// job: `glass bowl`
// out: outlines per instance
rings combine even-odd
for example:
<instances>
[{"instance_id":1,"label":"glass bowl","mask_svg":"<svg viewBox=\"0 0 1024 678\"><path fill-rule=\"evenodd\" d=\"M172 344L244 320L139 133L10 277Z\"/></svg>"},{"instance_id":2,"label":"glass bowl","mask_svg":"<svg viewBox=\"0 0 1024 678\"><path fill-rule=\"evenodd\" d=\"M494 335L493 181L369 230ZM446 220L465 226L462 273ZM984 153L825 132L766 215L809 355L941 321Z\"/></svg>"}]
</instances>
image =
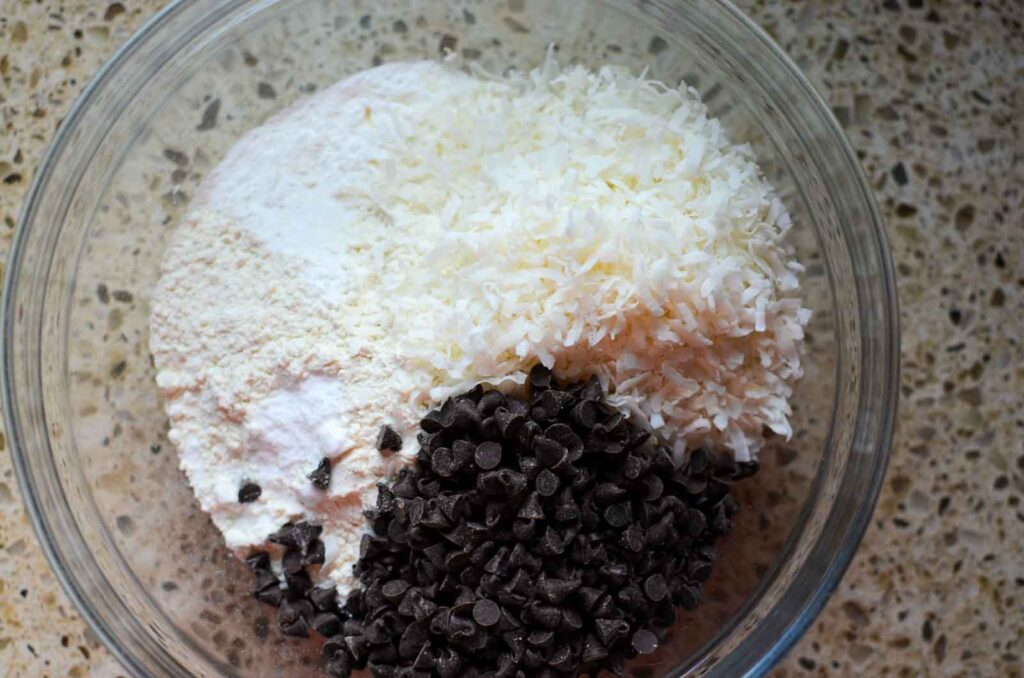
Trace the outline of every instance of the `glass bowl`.
<instances>
[{"instance_id":1,"label":"glass bowl","mask_svg":"<svg viewBox=\"0 0 1024 678\"><path fill-rule=\"evenodd\" d=\"M734 533L723 541L704 605L683 617L669 644L629 669L633 675L757 675L766 672L807 628L841 578L868 524L885 469L897 397L898 337L895 287L879 214L855 158L824 103L775 44L728 3L703 0L501 0L214 0L176 2L155 17L104 68L63 123L26 201L9 264L4 302L4 414L18 475L33 524L59 579L90 624L134 675L317 675L317 644L279 636L271 612L248 596L251 574L225 550L218 533L196 504L165 435L167 427L146 342L150 296L170 233L201 179L241 134L297 99L357 71L384 61L438 57L446 48L496 71L538 65L550 43L564 62L623 64L661 80L694 85L736 140L748 142L794 218L791 241L804 265L805 303L814 310L806 347L806 374L794 393L794 439L774 442L761 454L762 472L737 487L744 508Z\"/></svg>"}]
</instances>

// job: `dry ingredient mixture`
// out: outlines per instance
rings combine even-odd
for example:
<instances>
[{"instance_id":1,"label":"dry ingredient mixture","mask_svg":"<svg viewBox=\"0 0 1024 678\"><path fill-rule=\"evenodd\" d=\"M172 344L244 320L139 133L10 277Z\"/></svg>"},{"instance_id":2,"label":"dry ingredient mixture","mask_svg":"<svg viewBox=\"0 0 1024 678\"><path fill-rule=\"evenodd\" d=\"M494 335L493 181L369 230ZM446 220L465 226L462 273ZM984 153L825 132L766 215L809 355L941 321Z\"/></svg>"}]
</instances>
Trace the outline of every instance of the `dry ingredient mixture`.
<instances>
[{"instance_id":1,"label":"dry ingredient mixture","mask_svg":"<svg viewBox=\"0 0 1024 678\"><path fill-rule=\"evenodd\" d=\"M297 104L244 136L206 181L169 249L153 303L151 345L171 424L170 436L198 500L236 551L274 546L252 559L260 598L280 606L282 627L302 636L318 613L333 615L320 633L346 639L331 624L369 611L336 609L335 595L370 595L372 581L357 582L353 565L367 553L367 533L380 534L378 486L415 460L441 475L460 453L454 447L439 456L416 432L432 433L428 410L453 396L484 398L481 388L520 392L538 365L568 382L592 383L603 413L656 435L666 478L693 466L685 452L704 445L723 447L742 465L755 459L765 429L787 436L791 383L800 376L800 348L809 312L799 303L798 265L781 244L789 218L745 146L732 145L692 90L671 88L612 67L561 69L552 58L533 72L499 77L432 62L390 64L365 71ZM582 662L585 632L576 645L543 642L545 667L564 672ZM633 629L625 650L601 640L606 654L620 658L656 646L664 627ZM487 436L473 428L475 463L516 466L508 451L479 452ZM688 561L684 553L660 575L668 588ZM651 530L650 516L631 516L614 528ZM343 675L357 654L350 649L334 672ZM400 666L386 651L373 662L379 667ZM518 491L501 507L522 509ZM502 612L480 602L485 620ZM386 597L397 606L407 590ZM681 508L677 520L697 519Z\"/></svg>"}]
</instances>

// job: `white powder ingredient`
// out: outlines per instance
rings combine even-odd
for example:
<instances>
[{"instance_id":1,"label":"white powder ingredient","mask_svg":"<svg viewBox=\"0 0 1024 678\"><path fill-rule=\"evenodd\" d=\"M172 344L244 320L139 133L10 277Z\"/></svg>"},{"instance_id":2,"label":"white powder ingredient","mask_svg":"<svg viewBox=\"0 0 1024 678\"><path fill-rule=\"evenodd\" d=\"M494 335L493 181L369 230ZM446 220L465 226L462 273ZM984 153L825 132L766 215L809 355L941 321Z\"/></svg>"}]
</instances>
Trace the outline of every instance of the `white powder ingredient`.
<instances>
[{"instance_id":1,"label":"white powder ingredient","mask_svg":"<svg viewBox=\"0 0 1024 678\"><path fill-rule=\"evenodd\" d=\"M744 460L757 451L763 425L788 435L790 382L800 375L799 351L808 312L800 307L795 265L778 242L789 220L746 148L731 145L692 92L664 88L615 69L560 71L550 59L543 69L505 79L469 76L449 66L427 62L386 65L358 74L296 105L245 136L205 182L168 252L154 301L151 344L171 423L171 436L200 503L236 550L258 545L286 520L301 518L324 524L328 554L322 574L346 591L364 524L360 511L375 500L375 484L415 452L414 426L429 402L477 382L519 383L537 358L571 377L597 372L622 406L630 408L681 446L708 438L726 443ZM372 446L383 423L393 425L407 437L402 456L386 460ZM325 455L335 462L328 492L314 489L306 476ZM264 493L255 503L238 504L237 489L246 481L258 482Z\"/></svg>"}]
</instances>

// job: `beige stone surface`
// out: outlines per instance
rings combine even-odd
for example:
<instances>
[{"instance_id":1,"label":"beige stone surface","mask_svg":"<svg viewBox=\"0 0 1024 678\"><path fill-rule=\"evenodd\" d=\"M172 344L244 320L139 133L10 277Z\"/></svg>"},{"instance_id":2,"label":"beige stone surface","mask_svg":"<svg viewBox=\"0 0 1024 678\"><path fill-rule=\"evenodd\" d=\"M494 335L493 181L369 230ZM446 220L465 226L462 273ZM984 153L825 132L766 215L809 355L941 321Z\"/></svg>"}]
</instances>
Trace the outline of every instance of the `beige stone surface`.
<instances>
[{"instance_id":1,"label":"beige stone surface","mask_svg":"<svg viewBox=\"0 0 1024 678\"><path fill-rule=\"evenodd\" d=\"M777 676L854 675L1024 676L1024 390L1024 174L1024 11L1019 0L979 2L863 1L847 2L741 2L741 6L783 45L827 98L856 148L883 210L899 276L903 329L902 408L888 476L872 526L849 572L822 616L775 672ZM0 253L6 256L21 201L46 145L75 97L104 61L162 3L152 0L109 2L0 0ZM23 509L6 451L0 458L0 674L15 676L118 676L124 671L90 633L46 565Z\"/></svg>"}]
</instances>

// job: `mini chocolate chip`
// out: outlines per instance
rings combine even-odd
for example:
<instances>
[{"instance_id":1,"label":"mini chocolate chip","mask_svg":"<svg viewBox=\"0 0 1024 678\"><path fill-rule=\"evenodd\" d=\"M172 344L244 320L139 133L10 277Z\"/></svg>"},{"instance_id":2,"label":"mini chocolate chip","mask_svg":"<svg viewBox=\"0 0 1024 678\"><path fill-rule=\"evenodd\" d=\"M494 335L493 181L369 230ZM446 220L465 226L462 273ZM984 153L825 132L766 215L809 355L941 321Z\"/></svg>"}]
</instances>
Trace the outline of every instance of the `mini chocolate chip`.
<instances>
[{"instance_id":1,"label":"mini chocolate chip","mask_svg":"<svg viewBox=\"0 0 1024 678\"><path fill-rule=\"evenodd\" d=\"M456 402L453 412L452 419L452 426L463 431L475 431L480 425L482 418L474 402L462 400Z\"/></svg>"},{"instance_id":2,"label":"mini chocolate chip","mask_svg":"<svg viewBox=\"0 0 1024 678\"><path fill-rule=\"evenodd\" d=\"M282 561L282 566L285 573L290 574L294 574L302 570L304 566L303 559L303 555L301 551L297 549L290 549L285 552Z\"/></svg>"},{"instance_id":3,"label":"mini chocolate chip","mask_svg":"<svg viewBox=\"0 0 1024 678\"><path fill-rule=\"evenodd\" d=\"M707 521L704 513L697 509L690 508L685 512L685 522L687 533L693 537L697 537L703 532L707 525Z\"/></svg>"},{"instance_id":4,"label":"mini chocolate chip","mask_svg":"<svg viewBox=\"0 0 1024 678\"><path fill-rule=\"evenodd\" d=\"M325 456L320 462L317 468L307 476L311 480L313 485L319 489L325 490L329 487L332 469L330 459Z\"/></svg>"},{"instance_id":5,"label":"mini chocolate chip","mask_svg":"<svg viewBox=\"0 0 1024 678\"><path fill-rule=\"evenodd\" d=\"M552 388L553 382L553 376L550 369L539 363L531 368L528 377L530 387L537 393Z\"/></svg>"},{"instance_id":6,"label":"mini chocolate chip","mask_svg":"<svg viewBox=\"0 0 1024 678\"><path fill-rule=\"evenodd\" d=\"M382 425L379 431L376 442L376 448L382 452L397 452L401 450L403 442L401 436L390 425Z\"/></svg>"},{"instance_id":7,"label":"mini chocolate chip","mask_svg":"<svg viewBox=\"0 0 1024 678\"><path fill-rule=\"evenodd\" d=\"M293 636L302 637L309 637L309 620L314 614L314 608L310 602L303 600L292 601L284 600L278 610L278 623L283 633Z\"/></svg>"},{"instance_id":8,"label":"mini chocolate chip","mask_svg":"<svg viewBox=\"0 0 1024 678\"><path fill-rule=\"evenodd\" d=\"M238 503L250 503L256 501L261 496L262 490L258 484L250 482L243 484L238 493Z\"/></svg>"},{"instance_id":9,"label":"mini chocolate chip","mask_svg":"<svg viewBox=\"0 0 1024 678\"><path fill-rule=\"evenodd\" d=\"M431 464L432 468L439 476L447 478L454 474L457 469L454 457L451 450L444 447L439 447L432 453Z\"/></svg>"},{"instance_id":10,"label":"mini chocolate chip","mask_svg":"<svg viewBox=\"0 0 1024 678\"><path fill-rule=\"evenodd\" d=\"M312 580L306 571L302 570L293 574L285 573L285 581L289 590L298 594L302 595L309 591L313 586Z\"/></svg>"},{"instance_id":11,"label":"mini chocolate chip","mask_svg":"<svg viewBox=\"0 0 1024 678\"><path fill-rule=\"evenodd\" d=\"M537 436L533 441L532 448L536 455L538 463L543 467L550 467L554 466L567 456L567 450L565 446L558 442L545 436Z\"/></svg>"},{"instance_id":12,"label":"mini chocolate chip","mask_svg":"<svg viewBox=\"0 0 1024 678\"><path fill-rule=\"evenodd\" d=\"M609 506L604 512L604 520L611 526L617 528L624 527L631 520L632 514L631 508L629 502L622 502Z\"/></svg>"},{"instance_id":13,"label":"mini chocolate chip","mask_svg":"<svg viewBox=\"0 0 1024 678\"><path fill-rule=\"evenodd\" d=\"M578 588L580 584L578 581L553 578L546 578L538 584L538 590L541 596L548 602L554 604L560 604L565 600L567 596Z\"/></svg>"},{"instance_id":14,"label":"mini chocolate chip","mask_svg":"<svg viewBox=\"0 0 1024 678\"><path fill-rule=\"evenodd\" d=\"M645 629L640 629L634 633L631 640L631 644L634 650L640 654L651 654L658 648L658 639L656 635L650 631Z\"/></svg>"},{"instance_id":15,"label":"mini chocolate chip","mask_svg":"<svg viewBox=\"0 0 1024 678\"><path fill-rule=\"evenodd\" d=\"M568 645L561 645L556 647L548 661L549 666L560 672L565 673L569 671L573 668L573 661L572 652Z\"/></svg>"},{"instance_id":16,"label":"mini chocolate chip","mask_svg":"<svg viewBox=\"0 0 1024 678\"><path fill-rule=\"evenodd\" d=\"M533 492L528 495L526 499L520 507L516 517L526 520L541 520L545 518L545 514L542 507L540 497L537 492Z\"/></svg>"},{"instance_id":17,"label":"mini chocolate chip","mask_svg":"<svg viewBox=\"0 0 1024 678\"><path fill-rule=\"evenodd\" d=\"M280 606L285 597L285 592L277 583L253 594L256 599L262 602L276 607Z\"/></svg>"},{"instance_id":18,"label":"mini chocolate chip","mask_svg":"<svg viewBox=\"0 0 1024 678\"><path fill-rule=\"evenodd\" d=\"M601 641L606 647L611 645L621 638L626 636L630 629L629 623L622 619L599 619L594 622L597 634Z\"/></svg>"},{"instance_id":19,"label":"mini chocolate chip","mask_svg":"<svg viewBox=\"0 0 1024 678\"><path fill-rule=\"evenodd\" d=\"M476 465L480 468L486 471L494 469L501 463L502 455L502 449L499 443L492 441L487 441L480 444L476 447L474 456Z\"/></svg>"},{"instance_id":20,"label":"mini chocolate chip","mask_svg":"<svg viewBox=\"0 0 1024 678\"><path fill-rule=\"evenodd\" d=\"M335 635L341 631L341 621L337 614L330 612L321 612L314 616L310 622L311 628L321 635L327 637Z\"/></svg>"},{"instance_id":21,"label":"mini chocolate chip","mask_svg":"<svg viewBox=\"0 0 1024 678\"><path fill-rule=\"evenodd\" d=\"M406 592L409 588L409 582L402 580L391 580L384 584L381 590L385 597L393 602L399 600Z\"/></svg>"},{"instance_id":22,"label":"mini chocolate chip","mask_svg":"<svg viewBox=\"0 0 1024 678\"><path fill-rule=\"evenodd\" d=\"M337 652L329 659L325 668L327 674L333 678L347 678L351 675L352 669L351 662L348 655L343 652Z\"/></svg>"},{"instance_id":23,"label":"mini chocolate chip","mask_svg":"<svg viewBox=\"0 0 1024 678\"><path fill-rule=\"evenodd\" d=\"M580 604L581 609L585 612L590 612L594 607L598 601L605 593L599 589L586 586L581 586L576 590L575 595Z\"/></svg>"},{"instance_id":24,"label":"mini chocolate chip","mask_svg":"<svg viewBox=\"0 0 1024 678\"><path fill-rule=\"evenodd\" d=\"M308 597L317 609L321 611L333 611L337 609L337 589L333 586L327 587L316 587L310 590Z\"/></svg>"},{"instance_id":25,"label":"mini chocolate chip","mask_svg":"<svg viewBox=\"0 0 1024 678\"><path fill-rule=\"evenodd\" d=\"M303 561L304 565L322 565L325 561L325 546L324 542L318 539L314 539L307 548Z\"/></svg>"},{"instance_id":26,"label":"mini chocolate chip","mask_svg":"<svg viewBox=\"0 0 1024 678\"><path fill-rule=\"evenodd\" d=\"M250 569L254 572L258 572L264 570L269 570L271 566L270 555L266 552L254 552L245 558L245 562Z\"/></svg>"},{"instance_id":27,"label":"mini chocolate chip","mask_svg":"<svg viewBox=\"0 0 1024 678\"><path fill-rule=\"evenodd\" d=\"M314 540L319 537L322 532L322 526L311 524L305 521L293 524L288 522L276 532L270 535L268 539L273 543L287 547L304 548Z\"/></svg>"},{"instance_id":28,"label":"mini chocolate chip","mask_svg":"<svg viewBox=\"0 0 1024 678\"><path fill-rule=\"evenodd\" d=\"M592 663L600 661L608 656L607 650L593 634L588 634L584 640L581 658L584 663Z\"/></svg>"},{"instance_id":29,"label":"mini chocolate chip","mask_svg":"<svg viewBox=\"0 0 1024 678\"><path fill-rule=\"evenodd\" d=\"M599 483L594 491L594 499L598 504L607 505L617 501L629 493L626 489L613 483Z\"/></svg>"},{"instance_id":30,"label":"mini chocolate chip","mask_svg":"<svg viewBox=\"0 0 1024 678\"><path fill-rule=\"evenodd\" d=\"M482 627L491 627L498 623L501 616L500 608L494 601L487 599L481 599L474 604L472 613L474 621Z\"/></svg>"},{"instance_id":31,"label":"mini chocolate chip","mask_svg":"<svg viewBox=\"0 0 1024 678\"><path fill-rule=\"evenodd\" d=\"M572 414L573 420L580 426L586 429L591 429L596 425L598 413L595 402L591 400L583 400L573 407Z\"/></svg>"},{"instance_id":32,"label":"mini chocolate chip","mask_svg":"<svg viewBox=\"0 0 1024 678\"><path fill-rule=\"evenodd\" d=\"M691 453L687 461L687 468L691 474L703 474L707 472L709 468L711 460L711 456L707 449L703 448L698 448Z\"/></svg>"},{"instance_id":33,"label":"mini chocolate chip","mask_svg":"<svg viewBox=\"0 0 1024 678\"><path fill-rule=\"evenodd\" d=\"M492 390L484 393L481 397L478 403L478 410L483 417L487 417L493 414L498 407L504 406L505 402L505 398L503 394L498 391Z\"/></svg>"},{"instance_id":34,"label":"mini chocolate chip","mask_svg":"<svg viewBox=\"0 0 1024 678\"><path fill-rule=\"evenodd\" d=\"M667 583L661 573L656 573L648 576L644 583L644 591L648 598L656 602L663 600L668 593Z\"/></svg>"},{"instance_id":35,"label":"mini chocolate chip","mask_svg":"<svg viewBox=\"0 0 1024 678\"><path fill-rule=\"evenodd\" d=\"M686 610L693 610L700 604L701 596L699 587L695 585L684 585L680 590L678 603Z\"/></svg>"},{"instance_id":36,"label":"mini chocolate chip","mask_svg":"<svg viewBox=\"0 0 1024 678\"><path fill-rule=\"evenodd\" d=\"M644 500L648 502L652 502L655 501L661 497L664 490L664 484L660 477L652 474L647 476L643 481L645 489Z\"/></svg>"},{"instance_id":37,"label":"mini chocolate chip","mask_svg":"<svg viewBox=\"0 0 1024 678\"><path fill-rule=\"evenodd\" d=\"M538 474L534 482L538 494L545 497L551 497L557 492L560 486L560 482L557 476L548 469L543 469Z\"/></svg>"}]
</instances>

